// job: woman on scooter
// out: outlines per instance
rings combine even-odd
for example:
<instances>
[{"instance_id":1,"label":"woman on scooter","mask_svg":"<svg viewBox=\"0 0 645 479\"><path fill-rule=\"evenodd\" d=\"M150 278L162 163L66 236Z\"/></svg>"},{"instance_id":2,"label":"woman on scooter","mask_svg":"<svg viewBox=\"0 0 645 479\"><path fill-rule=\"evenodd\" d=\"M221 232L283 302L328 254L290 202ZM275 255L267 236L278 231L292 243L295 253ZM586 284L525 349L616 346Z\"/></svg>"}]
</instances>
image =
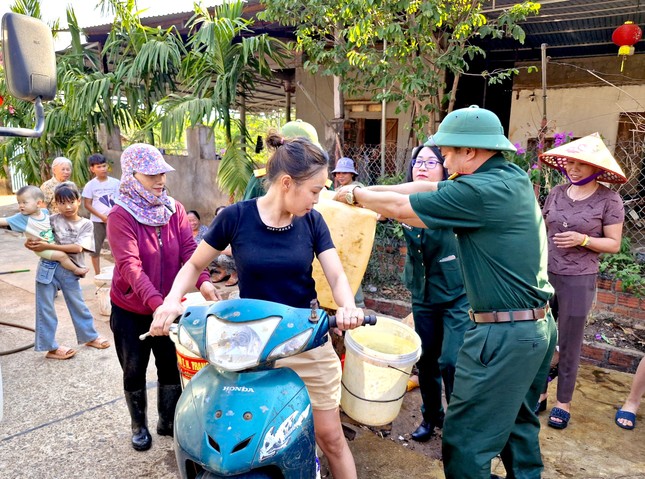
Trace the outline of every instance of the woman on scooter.
<instances>
[{"instance_id":1,"label":"woman on scooter","mask_svg":"<svg viewBox=\"0 0 645 479\"><path fill-rule=\"evenodd\" d=\"M320 148L304 138L287 139L275 133L270 133L266 142L274 151L267 165L267 194L262 197L240 202L228 207L216 217L204 238L191 258L180 270L164 303L155 313L150 332L153 336L168 335L170 324L182 313L181 298L195 282L200 273L227 245L231 245L238 270L240 297L272 301L300 308L308 308L316 295L312 264L315 255L319 260L339 308L335 313L340 330L352 329L363 323L363 311L355 307L354 297L328 229L320 213L313 209L328 177L328 157ZM354 460L343 433L339 413L341 369L340 362L329 340L324 346L281 361L279 365L293 368L305 382L312 402L316 440L328 460L333 477L340 479L357 478Z\"/></svg>"}]
</instances>

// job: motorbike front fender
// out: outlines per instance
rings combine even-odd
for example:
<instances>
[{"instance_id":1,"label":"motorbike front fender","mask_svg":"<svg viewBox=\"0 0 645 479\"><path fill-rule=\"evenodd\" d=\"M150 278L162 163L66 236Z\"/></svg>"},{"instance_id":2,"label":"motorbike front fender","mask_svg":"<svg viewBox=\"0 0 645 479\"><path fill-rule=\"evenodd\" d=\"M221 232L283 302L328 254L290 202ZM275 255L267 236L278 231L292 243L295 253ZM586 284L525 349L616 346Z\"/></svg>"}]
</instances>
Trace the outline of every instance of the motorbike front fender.
<instances>
[{"instance_id":1,"label":"motorbike front fender","mask_svg":"<svg viewBox=\"0 0 645 479\"><path fill-rule=\"evenodd\" d=\"M187 461L191 461L208 471L226 477L264 468L279 468L285 478L315 478L315 444L311 404L304 383L294 371L286 368L238 373L221 373L209 364L193 377L185 389L177 405L174 432L175 450L179 467L182 471Z\"/></svg>"}]
</instances>

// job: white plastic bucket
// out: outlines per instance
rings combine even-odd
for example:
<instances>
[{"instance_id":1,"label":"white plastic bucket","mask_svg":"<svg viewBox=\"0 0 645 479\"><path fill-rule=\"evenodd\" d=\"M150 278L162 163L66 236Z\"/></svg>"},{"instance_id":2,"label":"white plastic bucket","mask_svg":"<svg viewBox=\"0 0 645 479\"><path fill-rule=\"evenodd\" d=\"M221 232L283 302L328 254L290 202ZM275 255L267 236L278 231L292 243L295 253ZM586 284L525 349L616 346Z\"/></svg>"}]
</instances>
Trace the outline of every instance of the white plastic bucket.
<instances>
[{"instance_id":1,"label":"white plastic bucket","mask_svg":"<svg viewBox=\"0 0 645 479\"><path fill-rule=\"evenodd\" d=\"M110 290L112 279L113 266L109 271L103 272L103 270L107 268L102 268L101 273L94 276L94 282L98 289L96 292L99 309L99 314L103 316L109 317L111 313Z\"/></svg>"},{"instance_id":2,"label":"white plastic bucket","mask_svg":"<svg viewBox=\"0 0 645 479\"><path fill-rule=\"evenodd\" d=\"M109 317L111 314L110 287L102 287L97 290L96 294L98 299L99 313L103 316Z\"/></svg>"},{"instance_id":3,"label":"white plastic bucket","mask_svg":"<svg viewBox=\"0 0 645 479\"><path fill-rule=\"evenodd\" d=\"M406 390L408 378L414 365L420 357L421 349L421 341L417 333L410 327L390 318L378 317L376 325L357 328L347 332L345 336L346 352L342 380L341 406L347 415L360 423L371 426L379 426L391 423L399 413Z\"/></svg>"}]
</instances>

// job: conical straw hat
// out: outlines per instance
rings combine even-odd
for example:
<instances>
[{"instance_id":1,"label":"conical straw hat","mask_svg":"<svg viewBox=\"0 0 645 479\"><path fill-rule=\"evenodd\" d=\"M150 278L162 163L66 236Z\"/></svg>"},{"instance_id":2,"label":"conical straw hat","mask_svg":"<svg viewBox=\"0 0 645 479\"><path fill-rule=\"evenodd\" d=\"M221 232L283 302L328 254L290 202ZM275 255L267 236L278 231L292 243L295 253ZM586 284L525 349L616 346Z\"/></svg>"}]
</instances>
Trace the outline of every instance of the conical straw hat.
<instances>
[{"instance_id":1,"label":"conical straw hat","mask_svg":"<svg viewBox=\"0 0 645 479\"><path fill-rule=\"evenodd\" d=\"M564 171L564 166L568 160L578 161L599 168L604 171L596 180L609 183L625 183L627 179L623 171L609 151L597 132L574 141L562 145L539 155L540 160L547 165L560 171Z\"/></svg>"}]
</instances>

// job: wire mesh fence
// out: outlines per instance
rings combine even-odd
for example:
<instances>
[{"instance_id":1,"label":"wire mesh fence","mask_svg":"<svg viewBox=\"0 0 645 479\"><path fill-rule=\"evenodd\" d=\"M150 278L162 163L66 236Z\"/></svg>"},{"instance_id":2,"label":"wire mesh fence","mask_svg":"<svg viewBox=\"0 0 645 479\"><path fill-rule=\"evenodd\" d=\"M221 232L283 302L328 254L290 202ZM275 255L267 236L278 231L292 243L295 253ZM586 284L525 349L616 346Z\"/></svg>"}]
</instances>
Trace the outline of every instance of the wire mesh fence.
<instances>
[{"instance_id":1,"label":"wire mesh fence","mask_svg":"<svg viewBox=\"0 0 645 479\"><path fill-rule=\"evenodd\" d=\"M620 141L615 146L615 156L623 168L628 179L627 183L617 186L616 191L622 196L625 207L625 223L623 234L631 239L632 247L638 252L645 253L645 134L640 140L636 137Z\"/></svg>"},{"instance_id":2,"label":"wire mesh fence","mask_svg":"<svg viewBox=\"0 0 645 479\"><path fill-rule=\"evenodd\" d=\"M386 145L384 158L382 158L380 145L368 145L346 146L343 151L344 156L351 158L355 163L359 181L366 185L373 185L378 183L382 183L385 178L390 178L390 182L399 179L402 181L407 167L412 150L407 148L401 148L390 144Z\"/></svg>"}]
</instances>

